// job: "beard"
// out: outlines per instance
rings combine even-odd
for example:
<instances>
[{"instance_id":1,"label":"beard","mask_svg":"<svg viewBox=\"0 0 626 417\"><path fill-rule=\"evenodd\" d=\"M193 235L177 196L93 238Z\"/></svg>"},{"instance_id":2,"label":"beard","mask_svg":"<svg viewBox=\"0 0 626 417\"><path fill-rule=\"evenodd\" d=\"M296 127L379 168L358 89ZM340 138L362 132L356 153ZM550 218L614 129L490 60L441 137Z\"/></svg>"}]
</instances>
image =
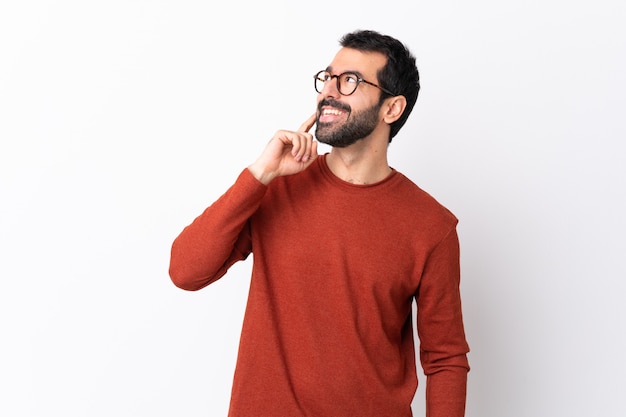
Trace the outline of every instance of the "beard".
<instances>
[{"instance_id":1,"label":"beard","mask_svg":"<svg viewBox=\"0 0 626 417\"><path fill-rule=\"evenodd\" d=\"M321 107L325 105L329 105L344 111L348 112L348 117L345 123L337 125L333 123L319 123L319 114L316 126L315 136L319 142L338 148L344 148L353 144L371 134L378 125L378 115L381 105L377 104L367 109L353 113L350 106L331 99L329 100L323 100L319 103L318 108L321 112Z\"/></svg>"}]
</instances>

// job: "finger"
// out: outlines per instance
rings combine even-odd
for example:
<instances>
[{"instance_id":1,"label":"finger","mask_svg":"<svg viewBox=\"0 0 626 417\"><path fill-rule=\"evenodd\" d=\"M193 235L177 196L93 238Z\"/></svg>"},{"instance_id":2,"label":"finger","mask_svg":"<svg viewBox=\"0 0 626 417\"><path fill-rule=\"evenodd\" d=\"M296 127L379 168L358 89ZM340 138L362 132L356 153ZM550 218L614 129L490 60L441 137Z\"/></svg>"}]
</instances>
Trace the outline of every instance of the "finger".
<instances>
[{"instance_id":1,"label":"finger","mask_svg":"<svg viewBox=\"0 0 626 417\"><path fill-rule=\"evenodd\" d=\"M315 158L314 153L316 153L316 141L315 141L311 138L306 138L308 139L306 143L307 146L306 151L303 158L304 162L311 160L311 158Z\"/></svg>"},{"instance_id":2,"label":"finger","mask_svg":"<svg viewBox=\"0 0 626 417\"><path fill-rule=\"evenodd\" d=\"M291 152L294 157L298 160L302 155L303 146L302 139L303 139L300 135L296 133L292 133L290 136L290 140L292 148L291 147Z\"/></svg>"},{"instance_id":3,"label":"finger","mask_svg":"<svg viewBox=\"0 0 626 417\"><path fill-rule=\"evenodd\" d=\"M297 132L300 132L305 133L309 131L314 124L315 124L317 116L317 113L313 113L300 127Z\"/></svg>"},{"instance_id":4,"label":"finger","mask_svg":"<svg viewBox=\"0 0 626 417\"><path fill-rule=\"evenodd\" d=\"M309 159L312 148L312 144L313 140L311 135L307 133L302 133L293 138L292 144L293 148L292 152L294 156L297 161L305 161Z\"/></svg>"},{"instance_id":5,"label":"finger","mask_svg":"<svg viewBox=\"0 0 626 417\"><path fill-rule=\"evenodd\" d=\"M304 161L308 160L309 156L310 156L311 146L312 139L309 134L303 134L300 138L301 143L300 147L301 146L300 150L298 154L298 160Z\"/></svg>"},{"instance_id":6,"label":"finger","mask_svg":"<svg viewBox=\"0 0 626 417\"><path fill-rule=\"evenodd\" d=\"M318 155L318 142L316 141L312 141L311 154L310 160L311 159L316 159Z\"/></svg>"},{"instance_id":7,"label":"finger","mask_svg":"<svg viewBox=\"0 0 626 417\"><path fill-rule=\"evenodd\" d=\"M301 161L307 164L307 165L311 163L319 156L317 152L318 146L318 142L314 140L310 140L312 141L307 141L307 151L303 157Z\"/></svg>"}]
</instances>

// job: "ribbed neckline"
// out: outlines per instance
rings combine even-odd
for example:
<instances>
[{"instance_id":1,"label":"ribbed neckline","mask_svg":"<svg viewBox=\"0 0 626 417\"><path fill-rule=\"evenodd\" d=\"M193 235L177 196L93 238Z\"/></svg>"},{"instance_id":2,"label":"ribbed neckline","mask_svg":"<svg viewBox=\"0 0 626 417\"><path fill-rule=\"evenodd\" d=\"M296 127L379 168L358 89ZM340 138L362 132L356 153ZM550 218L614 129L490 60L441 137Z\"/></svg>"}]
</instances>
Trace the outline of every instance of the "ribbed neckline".
<instances>
[{"instance_id":1,"label":"ribbed neckline","mask_svg":"<svg viewBox=\"0 0 626 417\"><path fill-rule=\"evenodd\" d=\"M328 153L325 153L317 158L317 164L322 174L332 185L337 186L350 191L361 191L369 189L381 189L386 187L399 177L399 173L393 168L390 174L382 180L371 184L354 184L341 179L334 174L332 172L328 166L326 160Z\"/></svg>"}]
</instances>

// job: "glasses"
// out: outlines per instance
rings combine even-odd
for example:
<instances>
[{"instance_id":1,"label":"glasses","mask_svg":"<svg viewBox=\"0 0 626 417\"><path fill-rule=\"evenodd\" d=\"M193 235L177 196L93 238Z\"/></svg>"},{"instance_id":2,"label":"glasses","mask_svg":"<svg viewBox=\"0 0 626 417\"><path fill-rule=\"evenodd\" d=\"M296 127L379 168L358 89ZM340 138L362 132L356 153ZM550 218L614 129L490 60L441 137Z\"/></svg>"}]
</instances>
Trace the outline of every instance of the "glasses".
<instances>
[{"instance_id":1,"label":"glasses","mask_svg":"<svg viewBox=\"0 0 626 417\"><path fill-rule=\"evenodd\" d=\"M315 90L320 94L323 90L325 84L335 78L337 83L337 89L341 95L347 96L353 94L356 90L359 84L362 82L378 88L385 93L392 96L397 95L378 85L366 80L352 72L347 72L337 75L332 75L329 71L323 70L317 73L314 77L314 82Z\"/></svg>"}]
</instances>

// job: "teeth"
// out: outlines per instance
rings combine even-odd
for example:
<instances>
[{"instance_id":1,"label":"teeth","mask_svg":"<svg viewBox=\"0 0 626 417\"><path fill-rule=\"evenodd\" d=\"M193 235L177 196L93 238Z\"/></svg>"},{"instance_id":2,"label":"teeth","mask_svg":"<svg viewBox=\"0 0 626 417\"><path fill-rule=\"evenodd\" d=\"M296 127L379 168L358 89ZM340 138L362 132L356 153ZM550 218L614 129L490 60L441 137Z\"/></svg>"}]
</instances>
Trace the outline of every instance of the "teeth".
<instances>
[{"instance_id":1,"label":"teeth","mask_svg":"<svg viewBox=\"0 0 626 417\"><path fill-rule=\"evenodd\" d=\"M325 115L337 115L341 114L341 111L334 109L324 109L322 113Z\"/></svg>"}]
</instances>

